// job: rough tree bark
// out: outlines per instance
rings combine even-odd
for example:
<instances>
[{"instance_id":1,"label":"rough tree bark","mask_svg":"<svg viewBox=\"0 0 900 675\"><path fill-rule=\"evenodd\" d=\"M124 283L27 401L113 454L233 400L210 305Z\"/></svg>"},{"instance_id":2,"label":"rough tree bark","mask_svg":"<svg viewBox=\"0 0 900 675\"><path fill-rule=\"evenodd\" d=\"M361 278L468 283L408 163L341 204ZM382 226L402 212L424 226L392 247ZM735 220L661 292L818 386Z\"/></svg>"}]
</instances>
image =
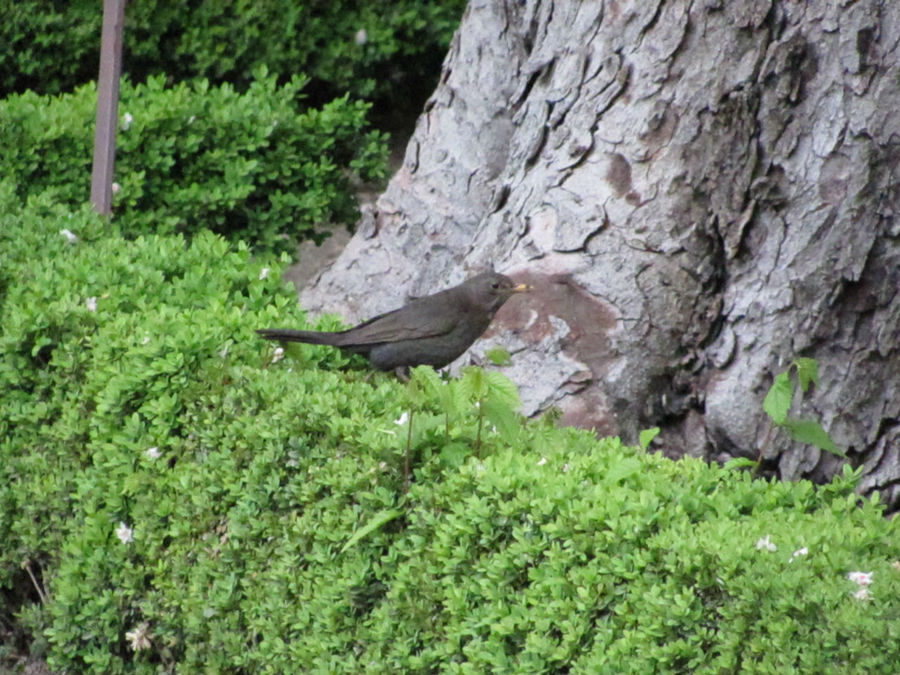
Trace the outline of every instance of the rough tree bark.
<instances>
[{"instance_id":1,"label":"rough tree bark","mask_svg":"<svg viewBox=\"0 0 900 675\"><path fill-rule=\"evenodd\" d=\"M773 377L796 356L812 356L820 362L821 386L805 399L803 413L820 419L855 465L864 464L864 491L880 488L893 506L900 503L900 228L897 218L900 151L900 4L891 0L749 0L729 3L723 0L472 0L454 40L438 87L426 106L400 168L337 262L301 294L306 307L359 319L402 302L406 293L423 294L451 285L488 264L538 286L532 297L510 300L485 342L504 341L515 354L507 373L520 385L528 415L557 405L567 422L634 439L635 430L659 423L665 431L656 445L670 455L687 454L717 460L763 453L780 477L827 479L843 461L773 432L760 406Z\"/></svg>"}]
</instances>

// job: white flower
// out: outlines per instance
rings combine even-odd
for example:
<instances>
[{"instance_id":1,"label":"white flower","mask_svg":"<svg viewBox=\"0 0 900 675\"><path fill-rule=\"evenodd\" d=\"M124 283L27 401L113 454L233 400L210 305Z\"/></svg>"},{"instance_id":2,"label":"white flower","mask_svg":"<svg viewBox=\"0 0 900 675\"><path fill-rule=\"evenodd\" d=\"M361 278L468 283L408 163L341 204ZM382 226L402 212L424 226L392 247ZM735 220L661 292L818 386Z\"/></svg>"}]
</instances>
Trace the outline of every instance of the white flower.
<instances>
[{"instance_id":1,"label":"white flower","mask_svg":"<svg viewBox=\"0 0 900 675\"><path fill-rule=\"evenodd\" d=\"M802 547L802 548L795 550L788 562L790 563L794 561L794 559L800 557L807 556L809 552L807 547Z\"/></svg>"},{"instance_id":2,"label":"white flower","mask_svg":"<svg viewBox=\"0 0 900 675\"><path fill-rule=\"evenodd\" d=\"M127 544L133 542L133 529L123 522L120 522L119 526L116 528L115 533L116 535L123 544Z\"/></svg>"},{"instance_id":3,"label":"white flower","mask_svg":"<svg viewBox=\"0 0 900 675\"><path fill-rule=\"evenodd\" d=\"M147 449L144 454L149 459L153 460L157 459L161 456L161 452L159 451L158 447L154 446Z\"/></svg>"},{"instance_id":4,"label":"white flower","mask_svg":"<svg viewBox=\"0 0 900 675\"><path fill-rule=\"evenodd\" d=\"M68 229L63 229L59 231L60 235L64 236L69 244L73 244L78 241L78 237L72 232Z\"/></svg>"},{"instance_id":5,"label":"white flower","mask_svg":"<svg viewBox=\"0 0 900 675\"><path fill-rule=\"evenodd\" d=\"M777 546L770 540L770 535L767 534L764 538L757 539L756 546L757 550L761 550L764 548L769 551L773 552L777 550Z\"/></svg>"},{"instance_id":6,"label":"white flower","mask_svg":"<svg viewBox=\"0 0 900 675\"><path fill-rule=\"evenodd\" d=\"M283 358L285 353L284 348L278 346L273 353L272 362L273 364L277 362Z\"/></svg>"},{"instance_id":7,"label":"white flower","mask_svg":"<svg viewBox=\"0 0 900 675\"><path fill-rule=\"evenodd\" d=\"M126 632L126 639L129 641L132 651L138 651L151 648L149 626L147 622L143 622L130 631Z\"/></svg>"},{"instance_id":8,"label":"white flower","mask_svg":"<svg viewBox=\"0 0 900 675\"><path fill-rule=\"evenodd\" d=\"M567 463L565 463L562 467L562 472L566 473L567 472L570 470L570 465Z\"/></svg>"},{"instance_id":9,"label":"white flower","mask_svg":"<svg viewBox=\"0 0 900 675\"><path fill-rule=\"evenodd\" d=\"M229 345L226 345L219 353L220 358L224 359L227 357L229 350Z\"/></svg>"},{"instance_id":10,"label":"white flower","mask_svg":"<svg viewBox=\"0 0 900 675\"><path fill-rule=\"evenodd\" d=\"M394 424L398 425L402 425L406 423L408 420L408 414L407 412L403 412L401 416L398 419L394 420Z\"/></svg>"},{"instance_id":11,"label":"white flower","mask_svg":"<svg viewBox=\"0 0 900 675\"><path fill-rule=\"evenodd\" d=\"M853 593L853 597L858 600L868 600L870 597L870 593L868 588L862 585L857 591Z\"/></svg>"},{"instance_id":12,"label":"white flower","mask_svg":"<svg viewBox=\"0 0 900 675\"><path fill-rule=\"evenodd\" d=\"M259 276L259 280L263 280L267 279L268 276L271 268L265 267L261 269Z\"/></svg>"},{"instance_id":13,"label":"white flower","mask_svg":"<svg viewBox=\"0 0 900 675\"><path fill-rule=\"evenodd\" d=\"M195 115L191 115L188 120L188 124L192 124L196 119L196 117Z\"/></svg>"},{"instance_id":14,"label":"white flower","mask_svg":"<svg viewBox=\"0 0 900 675\"><path fill-rule=\"evenodd\" d=\"M361 46L367 43L367 32L364 28L360 28L356 33L354 37L355 43Z\"/></svg>"},{"instance_id":15,"label":"white flower","mask_svg":"<svg viewBox=\"0 0 900 675\"><path fill-rule=\"evenodd\" d=\"M142 345L146 345L150 343L151 340L150 336L145 336L142 340Z\"/></svg>"},{"instance_id":16,"label":"white flower","mask_svg":"<svg viewBox=\"0 0 900 675\"><path fill-rule=\"evenodd\" d=\"M123 116L122 121L122 130L128 130L133 121L133 117L131 114L126 112Z\"/></svg>"},{"instance_id":17,"label":"white flower","mask_svg":"<svg viewBox=\"0 0 900 675\"><path fill-rule=\"evenodd\" d=\"M537 466L542 466L546 464L547 463L547 459L545 457L541 457L541 459L537 462Z\"/></svg>"},{"instance_id":18,"label":"white flower","mask_svg":"<svg viewBox=\"0 0 900 675\"><path fill-rule=\"evenodd\" d=\"M111 190L113 194L114 194L118 193L121 189L121 185L117 182L113 182L111 186Z\"/></svg>"},{"instance_id":19,"label":"white flower","mask_svg":"<svg viewBox=\"0 0 900 675\"><path fill-rule=\"evenodd\" d=\"M85 300L85 303L88 310L92 312L97 312L98 300L96 296L90 297Z\"/></svg>"},{"instance_id":20,"label":"white flower","mask_svg":"<svg viewBox=\"0 0 900 675\"><path fill-rule=\"evenodd\" d=\"M869 586L872 582L873 576L873 572L866 572L855 571L848 573L847 578L852 581L863 587Z\"/></svg>"}]
</instances>

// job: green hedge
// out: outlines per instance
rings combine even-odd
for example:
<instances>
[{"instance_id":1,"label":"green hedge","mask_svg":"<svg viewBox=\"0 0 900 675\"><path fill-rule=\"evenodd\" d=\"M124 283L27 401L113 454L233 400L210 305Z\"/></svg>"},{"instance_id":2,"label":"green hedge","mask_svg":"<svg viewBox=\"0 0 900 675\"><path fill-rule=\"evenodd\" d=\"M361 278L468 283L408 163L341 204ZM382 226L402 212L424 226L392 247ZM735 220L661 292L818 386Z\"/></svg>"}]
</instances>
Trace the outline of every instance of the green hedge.
<instances>
[{"instance_id":1,"label":"green hedge","mask_svg":"<svg viewBox=\"0 0 900 675\"><path fill-rule=\"evenodd\" d=\"M0 609L0 619L46 643L51 668L72 672L383 673L894 672L900 659L899 522L885 519L876 500L857 502L852 471L830 486L764 481L693 460L673 461L547 421L525 423L499 411L516 397L504 378L473 371L446 386L426 369L406 387L387 375L347 370L348 360L326 347L296 345L281 361L252 332L256 327L305 325L292 291L281 285L276 266L212 234L144 236L125 241L87 210L70 213L45 196L0 217L3 289L0 327L0 589L30 588L23 560L44 588L47 602ZM857 598L851 571L873 572L868 599ZM413 478L405 491L403 465L409 426ZM79 237L73 244L58 232L63 227Z\"/></svg>"},{"instance_id":2,"label":"green hedge","mask_svg":"<svg viewBox=\"0 0 900 675\"><path fill-rule=\"evenodd\" d=\"M211 87L204 82L165 87L160 77L135 87L126 82L122 88L115 180L121 189L114 195L114 217L122 233L129 236L211 229L229 238L250 241L257 248L292 252L300 239L320 236L331 223L353 224L358 214L351 176L372 179L385 175L386 141L379 132L365 132L367 105L341 98L314 110L302 105L303 80L295 79L280 87L262 71L246 92L240 95L231 86ZM76 207L89 199L96 92L92 85L53 99L28 93L0 102L0 175L17 183L19 199L53 190L57 200Z\"/></svg>"},{"instance_id":3,"label":"green hedge","mask_svg":"<svg viewBox=\"0 0 900 675\"><path fill-rule=\"evenodd\" d=\"M300 72L311 76L317 101L325 101L349 91L356 96L403 100L418 80L434 81L465 4L463 0L421 2L417 0L304 2L289 0L245 0L230 3L194 0L181 3L144 0L127 5L124 45L124 68L134 81L142 81L149 75L164 75L177 81L202 77L217 83L229 82L243 89L252 81L252 72L262 64L285 80ZM0 0L0 44L6 46L0 54L0 92L21 92L28 89L47 94L63 93L96 78L102 18L102 2L79 0L61 3Z\"/></svg>"}]
</instances>

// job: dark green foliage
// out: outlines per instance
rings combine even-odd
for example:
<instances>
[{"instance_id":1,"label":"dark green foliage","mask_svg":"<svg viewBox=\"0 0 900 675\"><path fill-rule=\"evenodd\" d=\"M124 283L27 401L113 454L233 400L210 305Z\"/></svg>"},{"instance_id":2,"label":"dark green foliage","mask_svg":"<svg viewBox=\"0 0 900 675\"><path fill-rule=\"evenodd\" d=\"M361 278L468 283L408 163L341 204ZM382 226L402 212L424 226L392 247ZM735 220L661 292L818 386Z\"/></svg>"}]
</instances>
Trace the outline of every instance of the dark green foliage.
<instances>
[{"instance_id":1,"label":"dark green foliage","mask_svg":"<svg viewBox=\"0 0 900 675\"><path fill-rule=\"evenodd\" d=\"M210 87L203 82L166 88L158 77L141 86L122 85L120 117L132 120L123 124L118 137L116 181L122 188L113 196L115 222L124 235L197 231L208 228L232 239L251 241L258 250L293 251L298 239L319 237L330 223L353 224L357 213L350 173L369 180L384 175L386 151L384 139L378 132L364 132L367 105L341 98L314 110L301 105L303 81L296 78L281 88L262 72L244 94L236 93L230 86ZM53 190L56 200L75 208L89 198L96 93L93 85L53 99L29 93L0 102L0 143L6 150L0 158L0 174L18 183L18 195L21 199Z\"/></svg>"},{"instance_id":2,"label":"dark green foliage","mask_svg":"<svg viewBox=\"0 0 900 675\"><path fill-rule=\"evenodd\" d=\"M857 502L852 471L827 487L769 482L692 460L677 462L545 421L526 422L515 414L516 388L499 374L473 370L448 385L430 369L415 369L410 387L384 374L357 374L336 350L297 344L280 360L252 332L259 325L305 325L292 291L246 249L208 233L123 239L87 210L71 213L38 195L26 208L0 215L3 290L0 327L0 593L29 582L20 564L28 560L47 603L0 608L0 621L16 621L48 644L51 667L69 672L384 673L893 672L900 661L900 574L895 568L900 522L885 519L876 501ZM858 570L874 573L868 599L853 597L859 587L846 574ZM410 430L412 481L404 491L403 460ZM133 542L119 540L123 523L133 531ZM58 232L64 226L80 238L71 244ZM143 630L147 649L132 650Z\"/></svg>"},{"instance_id":3,"label":"dark green foliage","mask_svg":"<svg viewBox=\"0 0 900 675\"><path fill-rule=\"evenodd\" d=\"M400 103L413 83L424 78L433 83L465 4L462 0L447 2L421 2L414 0L391 2L262 0L165 2L156 0L143 0L127 4L124 46L124 72L137 82L152 74L180 80L204 77L216 83L229 82L242 89L250 84L254 70L263 64L286 81L299 72L312 77L316 101L326 101L345 92L386 101L401 91ZM0 92L21 92L28 89L48 94L64 93L97 77L103 4L95 1L48 2L0 0L0 41L5 47L0 56Z\"/></svg>"}]
</instances>

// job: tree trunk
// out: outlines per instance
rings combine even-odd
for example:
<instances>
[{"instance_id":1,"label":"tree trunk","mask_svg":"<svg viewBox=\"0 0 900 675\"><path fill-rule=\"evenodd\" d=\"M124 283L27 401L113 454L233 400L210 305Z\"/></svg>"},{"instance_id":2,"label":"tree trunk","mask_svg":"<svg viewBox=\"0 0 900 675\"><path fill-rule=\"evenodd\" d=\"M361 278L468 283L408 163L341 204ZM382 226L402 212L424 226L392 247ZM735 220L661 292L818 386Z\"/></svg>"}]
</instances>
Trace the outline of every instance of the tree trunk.
<instances>
[{"instance_id":1,"label":"tree trunk","mask_svg":"<svg viewBox=\"0 0 900 675\"><path fill-rule=\"evenodd\" d=\"M659 424L664 432L655 446L671 455L687 454L714 460L762 454L780 477L828 479L844 460L774 432L760 405L774 377L799 355L818 359L822 383L804 398L800 414L819 419L855 465L864 465L863 490L881 489L892 506L900 502L900 239L897 166L900 161L900 3L889 0L829 1L523 0L472 0L454 40L438 87L426 106L399 170L337 262L304 291L302 301L308 308L360 318L458 282L486 265L537 285L535 293L510 300L474 353L499 340L511 347L514 363L504 371L520 385L528 415L557 406L564 421L634 440L637 429Z\"/></svg>"}]
</instances>

